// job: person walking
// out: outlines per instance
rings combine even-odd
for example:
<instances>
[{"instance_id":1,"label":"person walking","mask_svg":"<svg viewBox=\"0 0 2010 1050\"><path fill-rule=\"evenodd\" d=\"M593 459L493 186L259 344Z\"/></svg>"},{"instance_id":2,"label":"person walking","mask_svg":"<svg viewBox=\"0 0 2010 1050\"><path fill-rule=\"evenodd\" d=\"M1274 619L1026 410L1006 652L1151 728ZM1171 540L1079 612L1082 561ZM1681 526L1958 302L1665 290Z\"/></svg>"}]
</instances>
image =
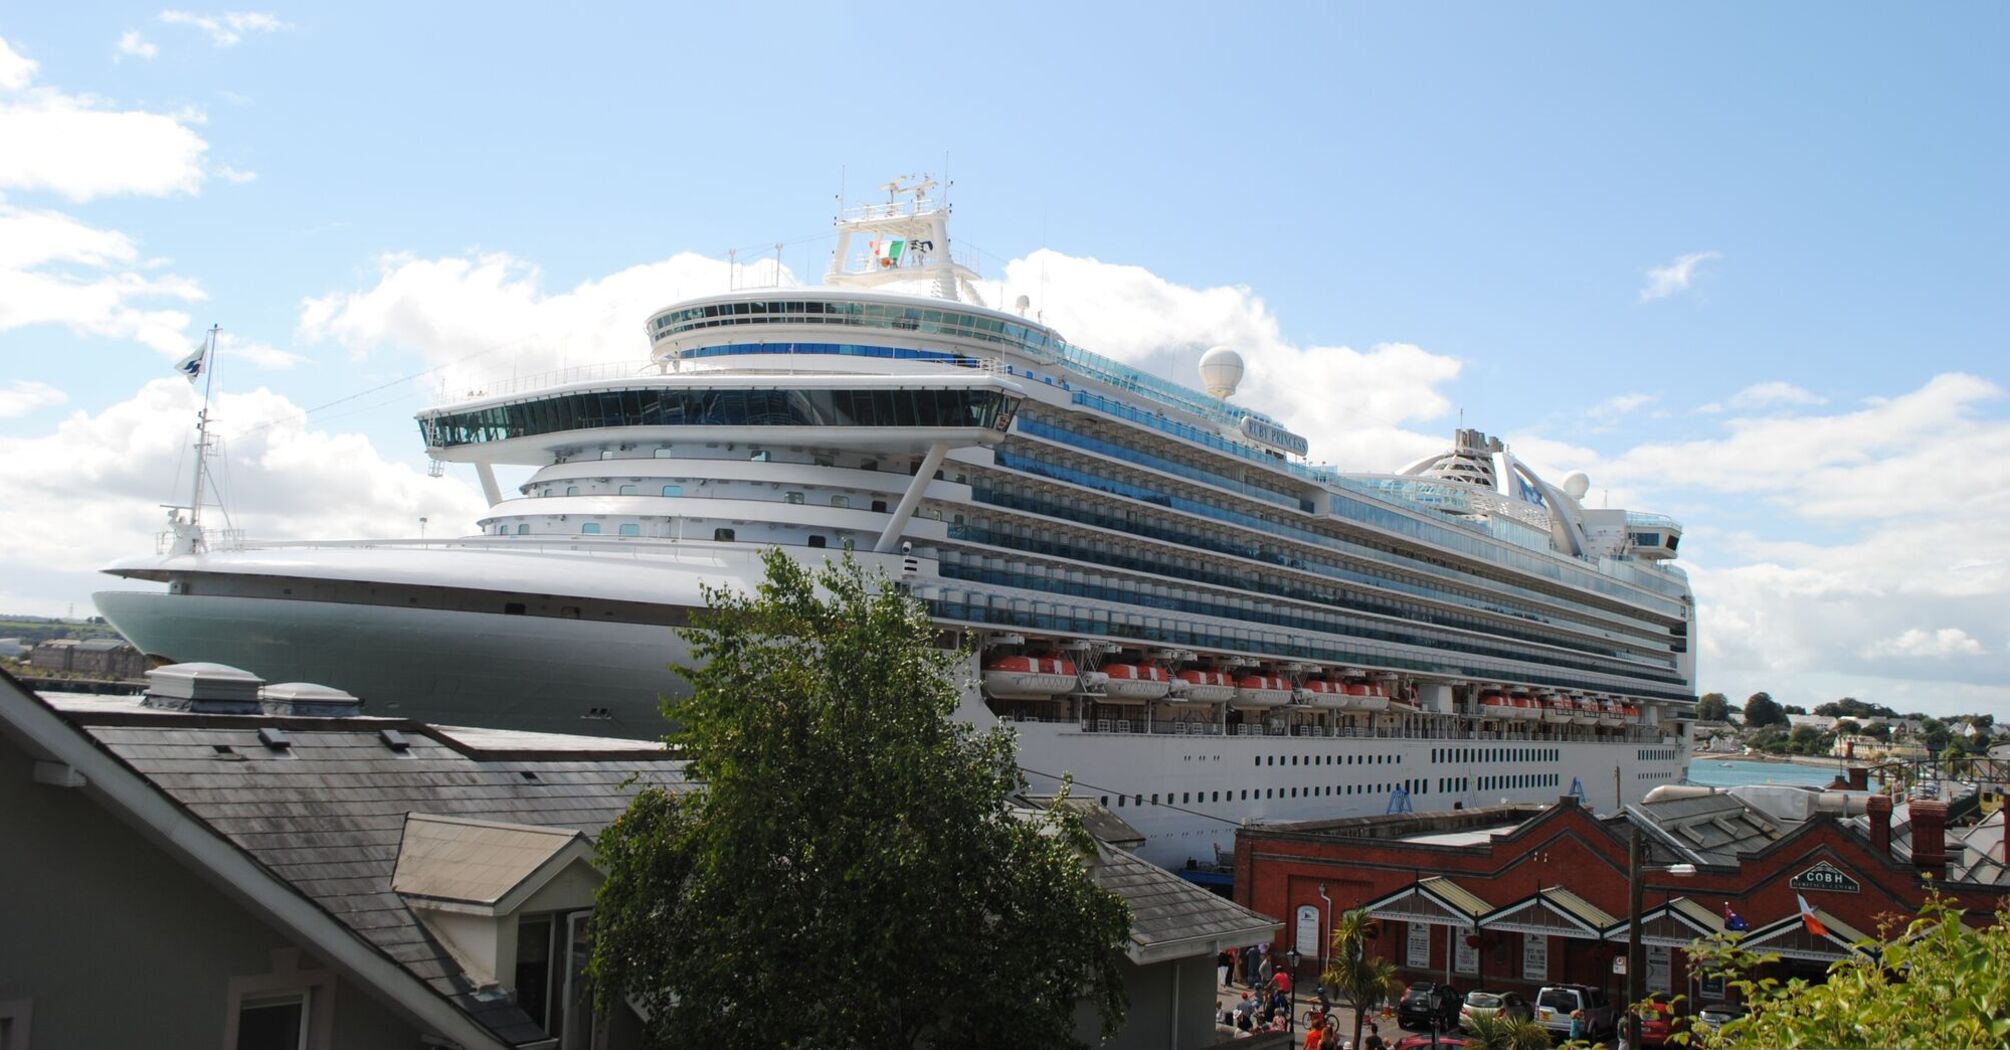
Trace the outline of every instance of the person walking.
<instances>
[{"instance_id":1,"label":"person walking","mask_svg":"<svg viewBox=\"0 0 2010 1050\"><path fill-rule=\"evenodd\" d=\"M1220 985L1225 989L1231 987L1230 977L1232 953L1230 949L1225 948L1218 952L1217 961L1217 967Z\"/></svg>"}]
</instances>

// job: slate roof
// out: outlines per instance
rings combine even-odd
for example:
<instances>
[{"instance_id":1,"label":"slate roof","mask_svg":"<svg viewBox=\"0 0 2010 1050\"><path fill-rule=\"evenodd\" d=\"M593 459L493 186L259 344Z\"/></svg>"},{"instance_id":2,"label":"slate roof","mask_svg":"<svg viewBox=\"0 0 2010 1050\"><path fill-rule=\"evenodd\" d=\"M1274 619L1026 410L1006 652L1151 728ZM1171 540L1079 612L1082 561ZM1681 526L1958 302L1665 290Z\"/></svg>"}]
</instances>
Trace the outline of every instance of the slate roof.
<instances>
[{"instance_id":1,"label":"slate roof","mask_svg":"<svg viewBox=\"0 0 2010 1050\"><path fill-rule=\"evenodd\" d=\"M422 723L378 718L285 718L122 711L100 703L59 706L73 723L184 809L512 1046L549 1038L508 998L480 997L445 948L430 936L391 885L406 817L412 811L597 833L625 810L631 796L643 786L681 784L681 765L661 749L633 741L622 751L607 751L605 741L585 740L578 751L555 750L548 735L536 750L480 751ZM259 728L283 726L291 744L281 751L261 744ZM385 727L403 732L409 747L396 752L378 734Z\"/></svg>"},{"instance_id":2,"label":"slate roof","mask_svg":"<svg viewBox=\"0 0 2010 1050\"><path fill-rule=\"evenodd\" d=\"M1122 850L1102 846L1090 872L1099 886L1124 898L1131 908L1133 956L1152 957L1155 949L1163 950L1177 943L1206 939L1217 941L1220 947L1251 944L1269 940L1282 923L1242 906Z\"/></svg>"},{"instance_id":3,"label":"slate roof","mask_svg":"<svg viewBox=\"0 0 2010 1050\"><path fill-rule=\"evenodd\" d=\"M1756 853L1785 834L1779 823L1728 792L1701 796L1681 797L1629 805L1627 811L1639 815L1659 846L1671 849L1690 863L1713 865L1735 865L1740 854Z\"/></svg>"}]
</instances>

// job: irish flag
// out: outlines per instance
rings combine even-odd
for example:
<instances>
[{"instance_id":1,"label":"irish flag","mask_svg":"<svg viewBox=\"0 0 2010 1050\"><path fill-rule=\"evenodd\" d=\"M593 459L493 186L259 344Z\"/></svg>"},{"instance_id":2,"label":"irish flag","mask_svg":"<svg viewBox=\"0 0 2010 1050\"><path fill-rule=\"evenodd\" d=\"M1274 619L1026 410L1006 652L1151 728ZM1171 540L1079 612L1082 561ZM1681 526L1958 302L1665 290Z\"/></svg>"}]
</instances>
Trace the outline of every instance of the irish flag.
<instances>
[{"instance_id":1,"label":"irish flag","mask_svg":"<svg viewBox=\"0 0 2010 1050\"><path fill-rule=\"evenodd\" d=\"M1824 937L1829 936L1829 932L1817 917L1814 911L1802 895L1797 893L1796 897L1800 914L1809 935Z\"/></svg>"},{"instance_id":2,"label":"irish flag","mask_svg":"<svg viewBox=\"0 0 2010 1050\"><path fill-rule=\"evenodd\" d=\"M907 243L904 239L891 239L889 240L872 242L871 246L873 253L883 268L888 268L898 265Z\"/></svg>"}]
</instances>

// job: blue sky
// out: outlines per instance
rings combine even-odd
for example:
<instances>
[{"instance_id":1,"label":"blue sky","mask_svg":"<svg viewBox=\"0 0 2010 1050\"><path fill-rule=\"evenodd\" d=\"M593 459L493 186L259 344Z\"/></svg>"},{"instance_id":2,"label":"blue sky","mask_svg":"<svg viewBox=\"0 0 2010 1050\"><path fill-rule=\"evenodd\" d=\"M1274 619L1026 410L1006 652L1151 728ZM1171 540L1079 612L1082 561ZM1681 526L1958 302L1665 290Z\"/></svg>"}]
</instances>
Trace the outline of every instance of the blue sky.
<instances>
[{"instance_id":1,"label":"blue sky","mask_svg":"<svg viewBox=\"0 0 2010 1050\"><path fill-rule=\"evenodd\" d=\"M1705 618L1702 686L1814 704L1848 693L1913 708L2010 712L2010 546L2000 526L2010 487L1984 465L2010 448L2001 363L2009 315L2009 73L1999 58L2010 12L1980 5L1917 12L1865 5L1543 6L1034 6L978 12L807 7L656 9L354 4L298 11L13 4L0 18L0 449L21 465L9 529L39 537L0 560L0 605L56 613L99 586L90 568L149 545L155 504L171 496L188 407L156 379L211 320L240 340L222 375L242 427L230 466L243 522L257 535L333 536L406 532L417 516L466 521L468 478L428 479L410 418L441 380L643 355L642 311L722 283L728 249L756 255L779 241L790 273L815 279L841 176L856 200L891 174L949 169L959 242L983 249L986 275L1031 291L1070 338L1187 379L1199 348L1230 341L1270 367L1248 393L1349 469L1383 469L1446 440L1460 413L1550 470L1587 469L1597 498L1681 516ZM298 410L391 384L302 419Z\"/></svg>"}]
</instances>

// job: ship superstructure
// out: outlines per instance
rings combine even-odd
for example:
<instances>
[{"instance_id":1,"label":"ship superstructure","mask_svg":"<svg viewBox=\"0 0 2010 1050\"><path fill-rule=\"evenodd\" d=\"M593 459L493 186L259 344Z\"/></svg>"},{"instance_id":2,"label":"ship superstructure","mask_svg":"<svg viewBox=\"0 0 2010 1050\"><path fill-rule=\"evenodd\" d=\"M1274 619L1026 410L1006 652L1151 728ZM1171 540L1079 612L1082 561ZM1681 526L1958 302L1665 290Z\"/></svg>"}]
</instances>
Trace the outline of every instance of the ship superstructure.
<instances>
[{"instance_id":1,"label":"ship superstructure","mask_svg":"<svg viewBox=\"0 0 2010 1050\"><path fill-rule=\"evenodd\" d=\"M647 318L648 364L534 378L469 392L418 417L431 456L474 466L490 503L477 534L448 540L235 546L128 560L108 572L168 583L168 593L105 592L98 609L150 655L237 664L272 679L326 682L366 698L376 710L443 722L639 736L659 734L658 698L683 684L666 667L688 654L674 632L702 602L699 584L751 583L767 546L812 560L846 549L923 600L950 639L976 643L962 717L1014 721L1033 790L1050 790L1064 773L1148 836L1144 854L1166 864L1213 859L1240 822L1550 799L1574 790L1602 809L1680 779L1688 757L1682 728L1693 707L1693 600L1673 557L1680 527L1667 518L1584 507L1585 477L1549 484L1498 441L1461 429L1450 450L1389 475L1353 474L1306 462L1306 438L1233 400L1242 364L1231 349L1209 351L1197 390L1076 347L1028 315L983 304L975 272L951 252L945 207L924 183L890 184L888 201L846 211L824 285L735 291L677 303ZM535 468L516 492L500 490L497 466Z\"/></svg>"}]
</instances>

